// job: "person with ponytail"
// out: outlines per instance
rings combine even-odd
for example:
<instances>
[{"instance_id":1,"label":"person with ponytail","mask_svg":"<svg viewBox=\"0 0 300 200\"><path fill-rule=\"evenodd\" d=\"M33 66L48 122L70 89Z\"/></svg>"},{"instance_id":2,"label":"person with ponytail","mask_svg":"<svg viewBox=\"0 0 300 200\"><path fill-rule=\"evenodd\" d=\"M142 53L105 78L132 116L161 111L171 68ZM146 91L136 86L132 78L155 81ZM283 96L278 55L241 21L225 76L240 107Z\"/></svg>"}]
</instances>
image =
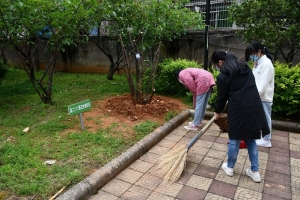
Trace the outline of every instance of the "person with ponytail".
<instances>
[{"instance_id":1,"label":"person with ponytail","mask_svg":"<svg viewBox=\"0 0 300 200\"><path fill-rule=\"evenodd\" d=\"M220 73L217 77L217 95L214 114L215 119L218 119L227 104L228 129L229 142L228 147L228 156L227 163L222 163L222 168L228 176L233 176L233 170L237 160L241 140L245 141L247 148L251 165L250 169L246 169L246 174L255 182L261 182L259 170L258 148L255 140L260 138L261 134L265 135L269 133L269 129L256 85L254 76L250 68L246 62L239 60L237 56L234 53L222 51L214 51L211 60L216 69L220 70Z\"/></svg>"},{"instance_id":2,"label":"person with ponytail","mask_svg":"<svg viewBox=\"0 0 300 200\"><path fill-rule=\"evenodd\" d=\"M253 42L246 48L245 55L245 59L248 63L250 60L254 62L254 66L252 71L254 75L257 87L261 100L270 130L270 133L258 140L256 142L258 146L267 147L272 147L271 140L272 122L271 117L272 107L274 92L274 87L275 71L272 62L272 58L270 53L268 49L258 42Z\"/></svg>"}]
</instances>

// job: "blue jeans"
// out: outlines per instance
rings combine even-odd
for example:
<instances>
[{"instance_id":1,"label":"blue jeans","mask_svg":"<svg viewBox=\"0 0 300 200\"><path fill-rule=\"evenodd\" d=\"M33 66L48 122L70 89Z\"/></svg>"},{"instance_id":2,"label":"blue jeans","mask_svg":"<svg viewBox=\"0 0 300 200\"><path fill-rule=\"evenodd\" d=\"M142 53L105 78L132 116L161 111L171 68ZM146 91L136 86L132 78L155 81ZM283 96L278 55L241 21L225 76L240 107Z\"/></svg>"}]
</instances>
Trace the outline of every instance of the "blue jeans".
<instances>
[{"instance_id":1,"label":"blue jeans","mask_svg":"<svg viewBox=\"0 0 300 200\"><path fill-rule=\"evenodd\" d=\"M197 95L196 100L196 105L195 109L194 120L193 122L195 126L198 126L203 119L206 111L206 109L210 95L211 95L212 90L210 87L209 91L203 94L199 95Z\"/></svg>"},{"instance_id":2,"label":"blue jeans","mask_svg":"<svg viewBox=\"0 0 300 200\"><path fill-rule=\"evenodd\" d=\"M254 173L255 172L259 170L258 151L258 149L255 140L245 140L247 147L248 152L250 161L251 163L251 169ZM237 158L239 152L240 142L242 141L238 140L235 140L229 139L228 150L228 154L227 167L232 168L234 168L235 164L236 164Z\"/></svg>"},{"instance_id":3,"label":"blue jeans","mask_svg":"<svg viewBox=\"0 0 300 200\"><path fill-rule=\"evenodd\" d=\"M262 101L262 105L264 110L267 121L270 131L270 133L269 134L264 136L264 139L267 140L271 140L272 123L271 119L272 103L273 102L270 102Z\"/></svg>"}]
</instances>

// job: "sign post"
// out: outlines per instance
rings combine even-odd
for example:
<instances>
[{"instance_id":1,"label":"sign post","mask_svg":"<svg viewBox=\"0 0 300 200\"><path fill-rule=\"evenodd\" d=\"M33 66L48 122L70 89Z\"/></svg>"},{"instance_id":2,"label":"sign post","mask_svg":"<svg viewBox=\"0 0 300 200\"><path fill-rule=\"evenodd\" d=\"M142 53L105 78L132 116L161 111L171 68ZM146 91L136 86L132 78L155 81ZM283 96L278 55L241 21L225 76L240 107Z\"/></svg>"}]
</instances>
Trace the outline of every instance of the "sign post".
<instances>
[{"instance_id":1,"label":"sign post","mask_svg":"<svg viewBox=\"0 0 300 200\"><path fill-rule=\"evenodd\" d=\"M78 114L80 115L80 120L82 131L84 128L83 120L82 116L82 112L89 110L90 110L91 106L91 102L88 98L88 100L83 101L73 104L69 105L68 108L69 115L73 115Z\"/></svg>"}]
</instances>

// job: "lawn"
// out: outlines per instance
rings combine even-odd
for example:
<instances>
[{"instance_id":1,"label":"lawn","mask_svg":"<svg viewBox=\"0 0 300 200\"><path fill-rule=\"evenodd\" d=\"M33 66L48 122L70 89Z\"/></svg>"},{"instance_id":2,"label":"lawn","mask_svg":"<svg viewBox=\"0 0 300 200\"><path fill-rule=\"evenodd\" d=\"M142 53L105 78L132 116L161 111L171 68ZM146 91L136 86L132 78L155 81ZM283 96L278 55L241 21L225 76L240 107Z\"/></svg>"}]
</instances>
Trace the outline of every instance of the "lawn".
<instances>
[{"instance_id":1,"label":"lawn","mask_svg":"<svg viewBox=\"0 0 300 200\"><path fill-rule=\"evenodd\" d=\"M56 72L54 76L53 85L53 97L54 105L48 105L43 103L39 98L38 94L34 91L25 71L17 69L9 69L8 73L0 86L0 199L13 196L18 197L28 197L32 199L48 199L64 186L71 182L69 186L72 186L82 180L94 170L99 168L134 144L139 139L157 127L150 122L141 124L143 132L138 132L139 128L135 127L137 131L137 137L126 139L120 135L116 130L114 133L114 125L101 129L94 133L84 130L67 133L65 131L75 126L79 126L78 116L69 116L67 106L87 99L93 101L120 94L129 93L126 77L121 75L114 75L114 80L107 80L107 75L64 73ZM43 163L50 160L56 160L55 164L49 165ZM23 131L26 127L30 127L28 132Z\"/></svg>"}]
</instances>

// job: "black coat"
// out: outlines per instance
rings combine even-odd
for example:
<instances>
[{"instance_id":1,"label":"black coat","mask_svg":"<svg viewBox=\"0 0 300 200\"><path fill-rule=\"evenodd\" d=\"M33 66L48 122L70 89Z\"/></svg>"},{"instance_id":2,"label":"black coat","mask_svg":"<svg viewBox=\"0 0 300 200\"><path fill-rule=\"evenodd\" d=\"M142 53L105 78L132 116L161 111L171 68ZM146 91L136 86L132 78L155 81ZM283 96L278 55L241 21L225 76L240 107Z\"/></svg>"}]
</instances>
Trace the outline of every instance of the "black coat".
<instances>
[{"instance_id":1,"label":"black coat","mask_svg":"<svg viewBox=\"0 0 300 200\"><path fill-rule=\"evenodd\" d=\"M229 73L222 72L218 75L217 80L217 96L215 108L215 113L221 113L223 110L227 102L228 128L229 139L240 140L259 139L263 136L270 133L260 97L255 83L255 79L253 74L249 67L246 68L248 69L234 77L231 77Z\"/></svg>"}]
</instances>

